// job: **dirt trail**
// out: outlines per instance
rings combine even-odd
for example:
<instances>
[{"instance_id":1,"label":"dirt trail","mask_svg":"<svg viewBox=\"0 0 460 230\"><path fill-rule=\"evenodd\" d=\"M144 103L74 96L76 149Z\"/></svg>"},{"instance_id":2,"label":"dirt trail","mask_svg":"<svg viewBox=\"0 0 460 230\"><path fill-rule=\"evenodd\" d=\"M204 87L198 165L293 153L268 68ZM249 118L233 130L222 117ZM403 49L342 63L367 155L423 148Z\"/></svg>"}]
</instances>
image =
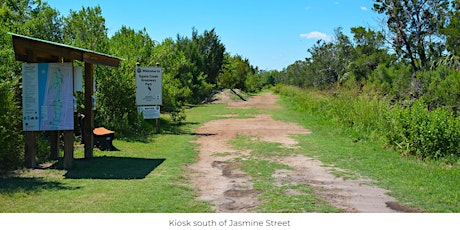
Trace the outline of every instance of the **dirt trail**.
<instances>
[{"instance_id":1,"label":"dirt trail","mask_svg":"<svg viewBox=\"0 0 460 230\"><path fill-rule=\"evenodd\" d=\"M310 131L293 123L284 122L273 120L270 115L261 114L249 119L227 118L208 122L196 131L202 136L196 141L199 145L199 153L197 162L188 166L192 171L190 178L193 187L198 187L199 199L209 201L213 204L214 212L252 212L253 208L259 205L262 201L256 197L264 191L254 190L252 184L250 176L239 170L239 163L232 163L232 159L250 154L250 150L243 152L233 149L228 142L239 135L255 136L263 141L280 143L286 148L295 148L297 143L290 135L299 134L309 135ZM278 170L272 175L279 184L286 182L293 184L308 183L315 189L315 194L327 201L334 206L348 212L384 213L396 212L386 204L396 204L395 199L387 195L387 191L373 186L367 185L369 181L364 179L354 180L344 180L335 176L330 173L331 168L323 166L321 162L301 155L279 156L276 160L279 163L291 166L295 170ZM280 109L276 104L278 97L272 94L265 94L253 97L246 101L230 101L227 93L223 93L218 101L228 103L228 107L247 108Z\"/></svg>"}]
</instances>

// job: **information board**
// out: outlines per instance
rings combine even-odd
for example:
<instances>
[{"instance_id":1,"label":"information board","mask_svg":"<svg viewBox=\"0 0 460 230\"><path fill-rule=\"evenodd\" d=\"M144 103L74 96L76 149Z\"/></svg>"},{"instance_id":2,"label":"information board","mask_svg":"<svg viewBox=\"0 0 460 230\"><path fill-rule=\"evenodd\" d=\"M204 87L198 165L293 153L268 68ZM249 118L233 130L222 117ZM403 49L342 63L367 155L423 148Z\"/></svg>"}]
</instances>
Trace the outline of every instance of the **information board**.
<instances>
[{"instance_id":1,"label":"information board","mask_svg":"<svg viewBox=\"0 0 460 230\"><path fill-rule=\"evenodd\" d=\"M138 109L139 112L143 114L143 118L146 119L156 119L160 118L160 106L139 106Z\"/></svg>"},{"instance_id":2,"label":"information board","mask_svg":"<svg viewBox=\"0 0 460 230\"><path fill-rule=\"evenodd\" d=\"M74 130L73 107L73 76L72 63L24 63L22 66L22 80L23 88L22 92L23 114L23 131L67 130Z\"/></svg>"},{"instance_id":3,"label":"information board","mask_svg":"<svg viewBox=\"0 0 460 230\"><path fill-rule=\"evenodd\" d=\"M142 67L138 66L136 69L136 105L141 106L162 105L162 67Z\"/></svg>"}]
</instances>

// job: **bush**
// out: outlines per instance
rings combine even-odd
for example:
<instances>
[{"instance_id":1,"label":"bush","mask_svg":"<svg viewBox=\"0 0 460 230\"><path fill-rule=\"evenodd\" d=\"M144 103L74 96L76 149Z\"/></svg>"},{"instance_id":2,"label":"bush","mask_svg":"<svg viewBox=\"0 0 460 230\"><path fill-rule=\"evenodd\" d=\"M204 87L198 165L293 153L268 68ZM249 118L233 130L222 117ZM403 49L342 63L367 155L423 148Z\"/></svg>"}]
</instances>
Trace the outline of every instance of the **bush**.
<instances>
[{"instance_id":1,"label":"bush","mask_svg":"<svg viewBox=\"0 0 460 230\"><path fill-rule=\"evenodd\" d=\"M430 109L439 107L446 106L450 109L455 110L460 110L460 72L446 67L441 66L433 70L428 71L419 73L418 77L421 81L423 85L423 98L427 103Z\"/></svg>"},{"instance_id":2,"label":"bush","mask_svg":"<svg viewBox=\"0 0 460 230\"><path fill-rule=\"evenodd\" d=\"M397 99L402 99L406 98L409 94L410 88L410 83L412 79L412 74L411 70L409 66L405 66L401 64L397 65L393 65L389 67L381 63L377 68L369 77L368 81L366 83L366 87L373 87L379 92L384 95L387 95Z\"/></svg>"},{"instance_id":3,"label":"bush","mask_svg":"<svg viewBox=\"0 0 460 230\"><path fill-rule=\"evenodd\" d=\"M423 159L437 159L444 158L457 159L460 155L460 149L457 147L460 146L460 118L455 116L452 111L449 111L445 108L438 108L432 111L428 111L425 103L421 100L417 100L409 107L397 106L389 113L388 122L388 129L386 133L387 143L403 153L413 155Z\"/></svg>"},{"instance_id":4,"label":"bush","mask_svg":"<svg viewBox=\"0 0 460 230\"><path fill-rule=\"evenodd\" d=\"M146 129L149 127L145 122L140 113L138 113L135 101L134 68L131 75L124 75L121 70L113 70L113 75L106 74L104 75L100 75L97 94L97 109L95 113L95 126L103 126L116 132L118 137L141 137L149 134L152 130Z\"/></svg>"},{"instance_id":5,"label":"bush","mask_svg":"<svg viewBox=\"0 0 460 230\"><path fill-rule=\"evenodd\" d=\"M23 148L22 123L20 111L21 111L17 103L15 102L14 97L13 83L9 82L4 82L0 80L0 151L0 172L15 169L22 165L23 159L22 152Z\"/></svg>"},{"instance_id":6,"label":"bush","mask_svg":"<svg viewBox=\"0 0 460 230\"><path fill-rule=\"evenodd\" d=\"M425 102L417 100L406 106L402 105L396 105L390 109L389 103L382 99L346 92L328 94L323 91L304 90L291 86L278 86L274 88L276 92L287 97L298 111L312 115L321 121L327 128L339 127L341 131L347 133L354 141L365 140L382 141L403 154L416 156L422 159L442 159L455 162L460 156L460 117L455 116L454 112L447 108L442 107L429 111Z\"/></svg>"}]
</instances>

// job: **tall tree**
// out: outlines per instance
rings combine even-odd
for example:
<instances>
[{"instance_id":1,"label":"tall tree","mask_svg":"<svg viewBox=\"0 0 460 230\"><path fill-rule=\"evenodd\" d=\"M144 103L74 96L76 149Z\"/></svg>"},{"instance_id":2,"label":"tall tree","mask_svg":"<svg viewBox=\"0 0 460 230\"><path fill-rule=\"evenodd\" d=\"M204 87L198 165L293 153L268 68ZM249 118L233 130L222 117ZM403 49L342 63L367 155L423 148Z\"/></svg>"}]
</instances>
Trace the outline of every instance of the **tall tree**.
<instances>
[{"instance_id":1,"label":"tall tree","mask_svg":"<svg viewBox=\"0 0 460 230\"><path fill-rule=\"evenodd\" d=\"M444 27L441 31L446 37L446 44L448 51L450 51L452 55L460 56L460 0L453 0L451 9L449 13L450 17L449 23L445 29Z\"/></svg>"},{"instance_id":2,"label":"tall tree","mask_svg":"<svg viewBox=\"0 0 460 230\"><path fill-rule=\"evenodd\" d=\"M385 42L384 36L381 32L377 32L363 27L352 27L351 30L355 47L356 56L354 61L349 64L348 69L354 76L356 80L367 79L371 72L375 70L379 64L386 63L390 60L390 56L384 46Z\"/></svg>"},{"instance_id":3,"label":"tall tree","mask_svg":"<svg viewBox=\"0 0 460 230\"><path fill-rule=\"evenodd\" d=\"M63 19L60 14L57 10L50 7L47 2L36 1L35 8L30 9L30 19L24 23L24 34L34 37L46 40L57 42L62 42L62 33Z\"/></svg>"},{"instance_id":4,"label":"tall tree","mask_svg":"<svg viewBox=\"0 0 460 230\"><path fill-rule=\"evenodd\" d=\"M118 68L104 69L103 73L99 75L97 80L98 112L96 115L96 122L109 128L115 130L122 135L131 136L141 134L144 130L142 128L142 122L139 118L135 101L135 72L136 62L139 61L141 65L147 65L154 48L154 42L147 33L146 29L137 31L123 25L109 40L109 53L125 59Z\"/></svg>"},{"instance_id":5,"label":"tall tree","mask_svg":"<svg viewBox=\"0 0 460 230\"><path fill-rule=\"evenodd\" d=\"M326 42L319 39L313 47L308 49L309 54L310 52L310 57L306 58L307 64L312 73L311 78L313 78L311 82L312 82L314 86L320 88L324 88L337 81L339 76L335 66L337 60L337 56L334 50L334 44L331 42Z\"/></svg>"},{"instance_id":6,"label":"tall tree","mask_svg":"<svg viewBox=\"0 0 460 230\"><path fill-rule=\"evenodd\" d=\"M395 50L400 56L409 60L414 74L421 68L427 67L429 61L442 53L443 47L443 42L439 33L440 29L445 26L449 4L449 0L376 0L373 8L376 12L386 15L388 29L392 36L392 45Z\"/></svg>"},{"instance_id":7,"label":"tall tree","mask_svg":"<svg viewBox=\"0 0 460 230\"><path fill-rule=\"evenodd\" d=\"M225 47L221 42L214 28L209 31L204 31L203 36L199 40L200 47L201 51L204 55L204 59L203 68L204 72L208 77L209 83L213 84L217 84L217 77L222 67L224 59Z\"/></svg>"},{"instance_id":8,"label":"tall tree","mask_svg":"<svg viewBox=\"0 0 460 230\"><path fill-rule=\"evenodd\" d=\"M283 71L283 83L294 85L302 87L312 87L313 85L311 74L309 74L308 62L298 60L294 63L290 65L285 69Z\"/></svg>"},{"instance_id":9,"label":"tall tree","mask_svg":"<svg viewBox=\"0 0 460 230\"><path fill-rule=\"evenodd\" d=\"M192 38L184 37L178 35L177 38L175 50L184 54L188 62L188 63L180 67L177 76L183 83L186 86L191 90L193 94L191 99L193 103L200 102L208 96L217 81L217 77L222 67L224 56L225 47L220 41L214 30L205 31L201 36L194 27L192 33Z\"/></svg>"},{"instance_id":10,"label":"tall tree","mask_svg":"<svg viewBox=\"0 0 460 230\"><path fill-rule=\"evenodd\" d=\"M70 15L63 20L65 21L63 30L64 34L63 40L67 44L72 45L78 47L96 51L104 53L108 51L108 44L107 29L105 23L105 19L102 15L102 10L100 6L94 7L82 7L82 9L78 11L70 10Z\"/></svg>"},{"instance_id":11,"label":"tall tree","mask_svg":"<svg viewBox=\"0 0 460 230\"><path fill-rule=\"evenodd\" d=\"M61 33L59 13L53 9L45 2L37 0L33 1L29 0L0 0L0 100L0 171L14 169L21 165L23 149L22 126L22 119L20 106L21 96L21 63L16 61L11 43L11 36L6 32L11 32L49 40L58 41Z\"/></svg>"},{"instance_id":12,"label":"tall tree","mask_svg":"<svg viewBox=\"0 0 460 230\"><path fill-rule=\"evenodd\" d=\"M207 79L207 83L216 84L217 82L217 77L222 67L224 60L225 46L221 42L219 38L214 29L204 31L203 34L199 34L197 30L193 28L191 38L183 37L178 36L177 43L178 49L183 51L186 56L197 68L197 70L203 72Z\"/></svg>"},{"instance_id":13,"label":"tall tree","mask_svg":"<svg viewBox=\"0 0 460 230\"><path fill-rule=\"evenodd\" d=\"M309 69L313 75L311 81L314 86L322 88L327 87L336 82L345 74L348 65L354 60L355 56L353 45L347 36L343 33L341 28L337 28L335 31L335 40L331 42L327 42L320 40L311 48L307 50L310 54L310 57L306 59Z\"/></svg>"},{"instance_id":14,"label":"tall tree","mask_svg":"<svg viewBox=\"0 0 460 230\"><path fill-rule=\"evenodd\" d=\"M251 66L248 59L244 59L243 57L239 55L232 56L226 52L225 59L225 63L223 67L222 73L218 76L218 83L219 87L224 88L228 88L233 89L235 88L245 90L245 82L247 77L255 73L255 70Z\"/></svg>"}]
</instances>

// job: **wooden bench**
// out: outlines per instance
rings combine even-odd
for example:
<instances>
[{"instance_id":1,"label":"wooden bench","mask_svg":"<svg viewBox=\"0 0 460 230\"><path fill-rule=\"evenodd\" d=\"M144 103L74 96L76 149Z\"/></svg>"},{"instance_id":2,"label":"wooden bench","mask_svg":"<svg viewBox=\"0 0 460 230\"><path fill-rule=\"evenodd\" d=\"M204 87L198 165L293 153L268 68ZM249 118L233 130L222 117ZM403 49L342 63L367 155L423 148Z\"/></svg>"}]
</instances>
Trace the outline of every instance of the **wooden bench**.
<instances>
[{"instance_id":1,"label":"wooden bench","mask_svg":"<svg viewBox=\"0 0 460 230\"><path fill-rule=\"evenodd\" d=\"M104 151L105 150L114 151L119 150L113 146L112 141L114 140L115 136L115 132L107 129L103 127L98 127L93 130L94 140L94 145L98 148Z\"/></svg>"}]
</instances>

